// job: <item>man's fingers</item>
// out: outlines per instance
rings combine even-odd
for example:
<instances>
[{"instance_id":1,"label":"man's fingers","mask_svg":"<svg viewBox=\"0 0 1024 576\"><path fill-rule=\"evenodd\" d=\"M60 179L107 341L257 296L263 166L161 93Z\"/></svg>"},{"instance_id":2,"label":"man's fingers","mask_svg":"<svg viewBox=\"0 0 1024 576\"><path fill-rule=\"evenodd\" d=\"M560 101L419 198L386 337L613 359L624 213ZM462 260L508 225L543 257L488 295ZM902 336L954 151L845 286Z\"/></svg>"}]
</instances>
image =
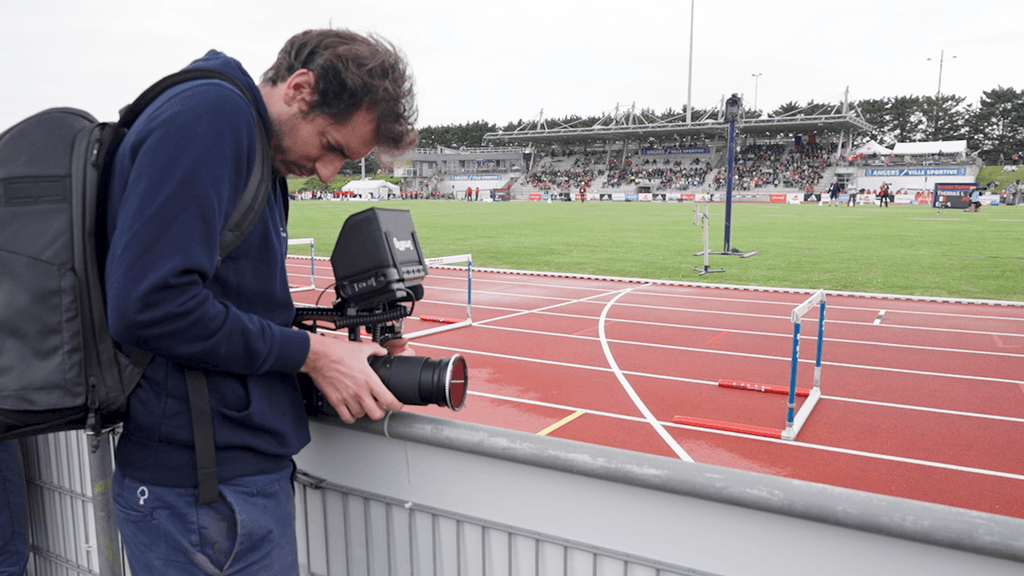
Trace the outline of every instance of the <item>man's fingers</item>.
<instances>
[{"instance_id":1,"label":"man's fingers","mask_svg":"<svg viewBox=\"0 0 1024 576\"><path fill-rule=\"evenodd\" d=\"M388 354L398 356L398 355L407 356L411 356L415 354L412 348L408 346L408 340L404 339L399 339L389 340L384 343L384 346L387 350Z\"/></svg>"}]
</instances>

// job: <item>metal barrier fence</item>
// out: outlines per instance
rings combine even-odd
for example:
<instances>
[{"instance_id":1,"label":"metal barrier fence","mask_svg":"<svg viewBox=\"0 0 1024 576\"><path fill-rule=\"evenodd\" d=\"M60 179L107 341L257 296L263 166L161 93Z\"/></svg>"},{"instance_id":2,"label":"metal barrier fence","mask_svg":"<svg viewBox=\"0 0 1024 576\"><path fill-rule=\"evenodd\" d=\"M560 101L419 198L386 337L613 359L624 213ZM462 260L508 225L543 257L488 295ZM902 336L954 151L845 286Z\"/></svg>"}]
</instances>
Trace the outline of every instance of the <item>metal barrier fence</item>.
<instances>
[{"instance_id":1,"label":"metal barrier fence","mask_svg":"<svg viewBox=\"0 0 1024 576\"><path fill-rule=\"evenodd\" d=\"M494 576L600 575L703 576L831 574L836 576L891 573L905 575L1020 574L1024 564L1023 520L681 461L407 413L397 413L380 422L362 421L351 427L327 419L312 423L313 442L297 456L296 506L301 572L313 576L469 575ZM82 433L62 433L22 440L30 502L32 550L28 576L121 576L128 571L115 536L107 535L105 503L113 444L106 437L95 456ZM798 543L794 555L779 553L781 543Z\"/></svg>"},{"instance_id":2,"label":"metal barrier fence","mask_svg":"<svg viewBox=\"0 0 1024 576\"><path fill-rule=\"evenodd\" d=\"M30 517L31 554L27 572L29 576L61 576L100 575L101 563L96 526L96 515L93 503L93 483L90 465L90 447L83 432L63 432L26 438L20 441L26 476ZM111 450L108 444L100 446L100 450Z\"/></svg>"},{"instance_id":3,"label":"metal barrier fence","mask_svg":"<svg viewBox=\"0 0 1024 576\"><path fill-rule=\"evenodd\" d=\"M553 536L429 506L417 505L386 496L340 486L301 472L297 479L297 521L300 547L307 555L300 561L311 576L395 575L400 574L485 576L558 575L586 574L593 576L615 576L641 574L656 576L712 576L708 573L629 555L613 550Z\"/></svg>"}]
</instances>

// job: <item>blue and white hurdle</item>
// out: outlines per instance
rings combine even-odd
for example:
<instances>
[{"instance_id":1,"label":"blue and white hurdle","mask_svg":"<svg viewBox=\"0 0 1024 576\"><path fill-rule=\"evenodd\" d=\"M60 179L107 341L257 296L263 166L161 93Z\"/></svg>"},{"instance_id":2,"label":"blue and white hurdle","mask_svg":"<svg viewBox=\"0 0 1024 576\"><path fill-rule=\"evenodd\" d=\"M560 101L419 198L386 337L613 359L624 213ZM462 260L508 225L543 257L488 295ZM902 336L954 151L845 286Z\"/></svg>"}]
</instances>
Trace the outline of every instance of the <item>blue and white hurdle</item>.
<instances>
[{"instance_id":1,"label":"blue and white hurdle","mask_svg":"<svg viewBox=\"0 0 1024 576\"><path fill-rule=\"evenodd\" d=\"M794 327L790 383L787 410L787 422L786 427L781 436L782 440L794 440L820 398L822 346L825 320L826 298L823 290L819 290L792 311L791 318ZM802 317L816 305L819 305L818 333L816 345L816 355L813 387L799 411L795 412L796 386L799 358L799 341Z\"/></svg>"}]
</instances>

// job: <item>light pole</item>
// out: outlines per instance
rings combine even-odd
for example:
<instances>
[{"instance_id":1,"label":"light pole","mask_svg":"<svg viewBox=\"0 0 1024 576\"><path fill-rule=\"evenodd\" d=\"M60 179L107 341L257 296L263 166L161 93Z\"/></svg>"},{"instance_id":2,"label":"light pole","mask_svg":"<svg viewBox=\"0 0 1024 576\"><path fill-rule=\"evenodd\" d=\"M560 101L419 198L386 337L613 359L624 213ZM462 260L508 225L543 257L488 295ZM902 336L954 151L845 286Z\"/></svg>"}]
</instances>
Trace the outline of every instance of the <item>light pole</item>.
<instances>
[{"instance_id":1,"label":"light pole","mask_svg":"<svg viewBox=\"0 0 1024 576\"><path fill-rule=\"evenodd\" d=\"M936 96L937 101L941 95L941 90L942 78L944 59L944 50L940 51L939 68L938 80L938 84ZM950 59L952 60L957 58L957 56L952 56ZM928 58L928 61L933 61L933 58Z\"/></svg>"},{"instance_id":2,"label":"light pole","mask_svg":"<svg viewBox=\"0 0 1024 576\"><path fill-rule=\"evenodd\" d=\"M935 99L935 109L934 132L938 134L938 129L940 110L940 105L941 89L944 58L944 50L940 51L939 68L937 92ZM953 55L950 59L952 60L957 57ZM933 58L928 58L928 61L933 61Z\"/></svg>"},{"instance_id":3,"label":"light pole","mask_svg":"<svg viewBox=\"0 0 1024 576\"><path fill-rule=\"evenodd\" d=\"M689 65L688 72L687 95L687 99L686 120L687 124L691 123L692 115L691 116L692 104L692 83L693 61L693 46L694 24L695 0L691 0L690 28L689 49Z\"/></svg>"},{"instance_id":4,"label":"light pole","mask_svg":"<svg viewBox=\"0 0 1024 576\"><path fill-rule=\"evenodd\" d=\"M757 105L758 83L759 78L763 73L755 73L751 76L755 78L755 89L754 104L753 108L756 112L758 110Z\"/></svg>"}]
</instances>

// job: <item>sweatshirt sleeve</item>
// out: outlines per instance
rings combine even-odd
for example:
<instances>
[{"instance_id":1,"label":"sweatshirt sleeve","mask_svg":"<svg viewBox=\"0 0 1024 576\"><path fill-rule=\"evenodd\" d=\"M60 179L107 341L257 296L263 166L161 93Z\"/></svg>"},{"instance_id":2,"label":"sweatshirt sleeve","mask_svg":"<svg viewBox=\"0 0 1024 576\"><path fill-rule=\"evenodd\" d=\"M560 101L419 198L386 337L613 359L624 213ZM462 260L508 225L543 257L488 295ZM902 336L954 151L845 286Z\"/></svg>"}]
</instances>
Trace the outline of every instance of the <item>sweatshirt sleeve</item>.
<instances>
[{"instance_id":1,"label":"sweatshirt sleeve","mask_svg":"<svg viewBox=\"0 0 1024 576\"><path fill-rule=\"evenodd\" d=\"M187 85L154 104L132 129L117 154L111 188L112 232L106 266L108 322L115 340L182 364L223 372L254 375L266 372L298 372L308 353L308 335L290 328L293 311L282 259L287 246L280 198L273 192L253 233L218 266L217 257L219 238L251 172L258 146L251 106L243 96L225 83L206 81Z\"/></svg>"}]
</instances>

